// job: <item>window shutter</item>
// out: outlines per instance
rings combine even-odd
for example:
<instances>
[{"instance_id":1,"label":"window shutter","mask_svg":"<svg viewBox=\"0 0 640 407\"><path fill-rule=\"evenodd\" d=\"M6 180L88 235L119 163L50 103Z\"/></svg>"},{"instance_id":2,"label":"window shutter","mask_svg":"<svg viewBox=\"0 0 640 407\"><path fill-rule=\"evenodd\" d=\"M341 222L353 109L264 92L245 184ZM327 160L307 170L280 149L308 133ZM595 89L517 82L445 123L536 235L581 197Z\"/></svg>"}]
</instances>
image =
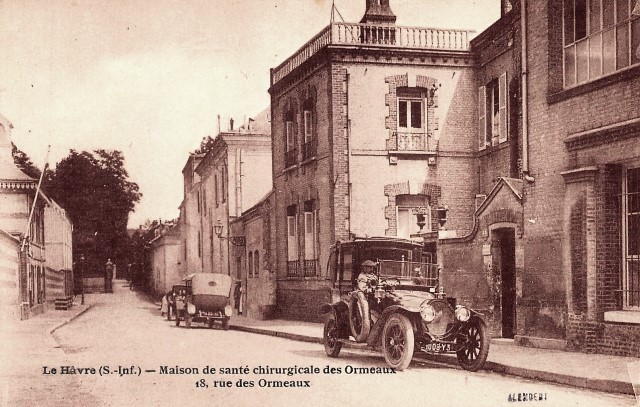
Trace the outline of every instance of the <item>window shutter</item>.
<instances>
[{"instance_id":1,"label":"window shutter","mask_svg":"<svg viewBox=\"0 0 640 407\"><path fill-rule=\"evenodd\" d=\"M486 147L486 86L480 86L478 93L478 112L479 116L478 129L478 146L479 150L484 150Z\"/></svg>"},{"instance_id":2,"label":"window shutter","mask_svg":"<svg viewBox=\"0 0 640 407\"><path fill-rule=\"evenodd\" d=\"M286 151L289 151L293 149L295 144L293 122L287 120L286 125L286 140L287 146Z\"/></svg>"},{"instance_id":3,"label":"window shutter","mask_svg":"<svg viewBox=\"0 0 640 407\"><path fill-rule=\"evenodd\" d=\"M305 110L304 113L304 127L305 143L311 140L313 128L312 115L311 111Z\"/></svg>"},{"instance_id":4,"label":"window shutter","mask_svg":"<svg viewBox=\"0 0 640 407\"><path fill-rule=\"evenodd\" d=\"M507 133L508 129L507 116L507 85L506 72L500 76L499 81L499 143L507 141Z\"/></svg>"},{"instance_id":5,"label":"window shutter","mask_svg":"<svg viewBox=\"0 0 640 407\"><path fill-rule=\"evenodd\" d=\"M288 248L287 253L288 251L288 260L291 261L297 260L297 239L296 220L296 216L288 216L287 219L288 237L287 242Z\"/></svg>"}]
</instances>

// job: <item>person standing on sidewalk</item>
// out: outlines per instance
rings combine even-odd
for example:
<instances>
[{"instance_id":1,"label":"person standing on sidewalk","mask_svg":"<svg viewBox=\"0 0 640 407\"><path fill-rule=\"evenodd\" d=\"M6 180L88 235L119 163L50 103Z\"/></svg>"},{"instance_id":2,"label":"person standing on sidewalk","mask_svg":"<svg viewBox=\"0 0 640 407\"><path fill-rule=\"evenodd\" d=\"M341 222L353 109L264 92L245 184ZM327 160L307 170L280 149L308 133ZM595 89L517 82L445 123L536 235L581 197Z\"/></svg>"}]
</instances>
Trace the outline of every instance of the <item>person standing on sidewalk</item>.
<instances>
[{"instance_id":1,"label":"person standing on sidewalk","mask_svg":"<svg viewBox=\"0 0 640 407\"><path fill-rule=\"evenodd\" d=\"M113 292L112 287L112 281L113 277L114 265L111 261L110 257L105 266L106 270L105 271L105 293L111 293Z\"/></svg>"}]
</instances>

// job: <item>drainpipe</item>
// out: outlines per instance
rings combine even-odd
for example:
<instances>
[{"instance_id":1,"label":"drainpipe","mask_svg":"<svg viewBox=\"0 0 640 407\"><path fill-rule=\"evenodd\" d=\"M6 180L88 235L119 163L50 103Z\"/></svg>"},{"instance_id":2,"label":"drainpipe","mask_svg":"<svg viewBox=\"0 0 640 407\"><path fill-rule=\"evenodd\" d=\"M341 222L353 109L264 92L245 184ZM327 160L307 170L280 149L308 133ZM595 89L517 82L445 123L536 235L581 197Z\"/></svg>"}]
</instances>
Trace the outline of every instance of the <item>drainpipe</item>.
<instances>
[{"instance_id":1,"label":"drainpipe","mask_svg":"<svg viewBox=\"0 0 640 407\"><path fill-rule=\"evenodd\" d=\"M522 100L522 167L523 179L532 184L536 179L529 174L529 162L528 151L529 147L528 134L528 79L527 56L527 25L526 0L521 0L520 10L521 32L521 78Z\"/></svg>"}]
</instances>

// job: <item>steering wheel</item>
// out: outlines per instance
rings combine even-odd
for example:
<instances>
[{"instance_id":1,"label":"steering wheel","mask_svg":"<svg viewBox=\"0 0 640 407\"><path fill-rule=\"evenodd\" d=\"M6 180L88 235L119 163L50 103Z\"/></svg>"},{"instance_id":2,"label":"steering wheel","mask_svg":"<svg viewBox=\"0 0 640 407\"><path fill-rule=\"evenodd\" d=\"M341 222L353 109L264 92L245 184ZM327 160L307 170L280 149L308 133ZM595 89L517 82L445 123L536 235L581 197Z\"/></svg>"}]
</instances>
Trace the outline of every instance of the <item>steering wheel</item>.
<instances>
[{"instance_id":1,"label":"steering wheel","mask_svg":"<svg viewBox=\"0 0 640 407\"><path fill-rule=\"evenodd\" d=\"M379 285L383 286L386 288L394 288L399 285L401 284L399 278L395 277L387 277L385 278L380 278L380 280Z\"/></svg>"}]
</instances>

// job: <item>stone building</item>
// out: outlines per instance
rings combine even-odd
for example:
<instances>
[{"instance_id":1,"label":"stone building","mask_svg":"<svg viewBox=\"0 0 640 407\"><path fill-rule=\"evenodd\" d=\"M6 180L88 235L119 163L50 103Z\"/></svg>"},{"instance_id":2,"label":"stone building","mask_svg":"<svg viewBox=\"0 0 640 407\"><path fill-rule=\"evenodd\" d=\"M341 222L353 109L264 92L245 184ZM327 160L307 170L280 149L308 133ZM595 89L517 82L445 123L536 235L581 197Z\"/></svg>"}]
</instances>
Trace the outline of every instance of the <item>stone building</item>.
<instances>
[{"instance_id":1,"label":"stone building","mask_svg":"<svg viewBox=\"0 0 640 407\"><path fill-rule=\"evenodd\" d=\"M46 205L44 211L44 241L46 249L45 290L45 298L48 303L52 303L57 299L69 298L73 296L73 277L72 273L73 267L72 249L73 235L73 225L70 217L64 208L51 199L45 198Z\"/></svg>"},{"instance_id":2,"label":"stone building","mask_svg":"<svg viewBox=\"0 0 640 407\"><path fill-rule=\"evenodd\" d=\"M229 254L231 247L229 230L231 221L260 201L272 189L271 174L271 139L269 134L259 132L266 128L269 118L268 112L264 112L236 129L230 124L229 130L218 134L215 138L206 140L199 152L191 154L183 171L185 186L183 202L181 206L181 230L186 260L186 269L188 273L207 272L231 274L231 261ZM218 235L216 232L216 226L220 227Z\"/></svg>"},{"instance_id":3,"label":"stone building","mask_svg":"<svg viewBox=\"0 0 640 407\"><path fill-rule=\"evenodd\" d=\"M150 272L150 285L154 295L160 296L169 291L173 286L181 283L182 279L187 275L185 266L184 249L182 237L180 230L181 224L176 221L163 222L160 220L149 232L153 234L147 244L149 252Z\"/></svg>"},{"instance_id":4,"label":"stone building","mask_svg":"<svg viewBox=\"0 0 640 407\"><path fill-rule=\"evenodd\" d=\"M532 267L531 274L546 269L546 273L524 286L532 297L542 292L563 304L563 314L549 317L552 329L573 348L590 352L640 356L640 182L640 7L638 0L546 1L527 1L526 14L528 57L527 61L529 137L523 148L528 149L528 169L534 181L525 183L524 216L526 248L524 255L527 268ZM549 310L539 309L539 315L550 314Z\"/></svg>"},{"instance_id":5,"label":"stone building","mask_svg":"<svg viewBox=\"0 0 640 407\"><path fill-rule=\"evenodd\" d=\"M389 1L367 1L367 9L360 24L333 22L293 55L271 71L271 86L275 231L274 263L278 274L278 302L281 316L305 319L318 319L318 305L331 297L325 271L330 244L357 236L390 236L405 237L437 230L436 207L447 204L449 210L448 236L462 236L472 232L475 197L479 192L477 170L477 62L469 47L470 31L397 26ZM425 226L419 228L416 214L424 216ZM496 138L496 149L504 140Z\"/></svg>"},{"instance_id":6,"label":"stone building","mask_svg":"<svg viewBox=\"0 0 640 407\"><path fill-rule=\"evenodd\" d=\"M3 289L7 295L7 310L2 312L25 320L35 313L43 312L45 303L45 261L44 216L45 201L43 195L37 196L37 181L26 175L16 167L13 161L11 141L11 131L13 127L7 119L0 115L0 209L0 228L3 232L2 259L3 266L0 270L0 279L4 282ZM13 254L12 250L16 246L19 250ZM36 206L32 205L36 198ZM32 207L33 212L30 218Z\"/></svg>"},{"instance_id":7,"label":"stone building","mask_svg":"<svg viewBox=\"0 0 640 407\"><path fill-rule=\"evenodd\" d=\"M274 238L274 213L272 209L272 191L267 196L255 205L247 210L239 217L230 222L232 244L230 248L231 268L231 273L242 285L244 291L239 306L243 311L243 315L253 318L262 319L268 319L274 315L276 304L276 274L272 264L272 255L271 250Z\"/></svg>"}]
</instances>

